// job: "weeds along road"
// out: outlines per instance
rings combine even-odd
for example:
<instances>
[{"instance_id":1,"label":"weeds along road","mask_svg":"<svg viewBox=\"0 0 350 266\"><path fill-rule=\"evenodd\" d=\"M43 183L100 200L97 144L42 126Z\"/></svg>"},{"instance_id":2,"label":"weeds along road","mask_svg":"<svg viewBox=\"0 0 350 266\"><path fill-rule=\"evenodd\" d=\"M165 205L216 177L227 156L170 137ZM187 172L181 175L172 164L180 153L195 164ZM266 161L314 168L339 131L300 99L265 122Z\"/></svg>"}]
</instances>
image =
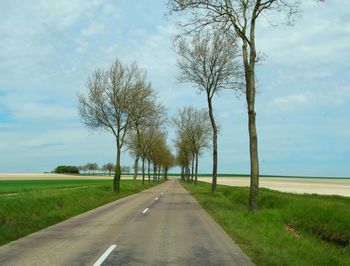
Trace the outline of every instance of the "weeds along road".
<instances>
[{"instance_id":1,"label":"weeds along road","mask_svg":"<svg viewBox=\"0 0 350 266\"><path fill-rule=\"evenodd\" d=\"M188 265L253 265L251 261L214 221L206 213L175 178L160 185L131 196L121 199L55 225L21 239L0 247L0 265L66 265Z\"/></svg>"}]
</instances>

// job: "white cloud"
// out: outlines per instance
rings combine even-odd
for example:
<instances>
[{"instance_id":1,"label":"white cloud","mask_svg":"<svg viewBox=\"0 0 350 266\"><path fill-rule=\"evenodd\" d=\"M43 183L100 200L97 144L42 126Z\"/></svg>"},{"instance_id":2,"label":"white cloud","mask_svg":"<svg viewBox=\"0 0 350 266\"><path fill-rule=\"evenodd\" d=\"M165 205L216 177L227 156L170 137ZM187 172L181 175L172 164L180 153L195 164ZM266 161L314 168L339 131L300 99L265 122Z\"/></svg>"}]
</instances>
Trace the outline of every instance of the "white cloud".
<instances>
[{"instance_id":1,"label":"white cloud","mask_svg":"<svg viewBox=\"0 0 350 266\"><path fill-rule=\"evenodd\" d=\"M309 97L304 93L305 94L300 93L302 94L298 94L281 97L277 98L273 100L274 105L280 108L290 108L292 107L297 108L299 104L300 105L305 104L309 101Z\"/></svg>"},{"instance_id":2,"label":"white cloud","mask_svg":"<svg viewBox=\"0 0 350 266\"><path fill-rule=\"evenodd\" d=\"M285 110L292 111L290 110L301 111L305 109L299 109L305 106L314 108L317 107L322 108L322 106L325 106L333 108L341 106L346 104L350 102L350 87L336 87L332 88L323 89L315 90L308 90L295 94L284 96L278 97L272 100L272 104L268 107L277 111Z\"/></svg>"},{"instance_id":3,"label":"white cloud","mask_svg":"<svg viewBox=\"0 0 350 266\"><path fill-rule=\"evenodd\" d=\"M87 27L82 29L81 31L81 35L86 37L89 36L100 34L104 32L105 28L104 24L100 22L91 22Z\"/></svg>"},{"instance_id":4,"label":"white cloud","mask_svg":"<svg viewBox=\"0 0 350 266\"><path fill-rule=\"evenodd\" d=\"M31 102L33 103L23 103L14 105L10 107L10 111L12 115L19 119L55 119L62 120L76 118L77 116L77 112L76 108L69 107L69 108L55 104L42 104Z\"/></svg>"}]
</instances>

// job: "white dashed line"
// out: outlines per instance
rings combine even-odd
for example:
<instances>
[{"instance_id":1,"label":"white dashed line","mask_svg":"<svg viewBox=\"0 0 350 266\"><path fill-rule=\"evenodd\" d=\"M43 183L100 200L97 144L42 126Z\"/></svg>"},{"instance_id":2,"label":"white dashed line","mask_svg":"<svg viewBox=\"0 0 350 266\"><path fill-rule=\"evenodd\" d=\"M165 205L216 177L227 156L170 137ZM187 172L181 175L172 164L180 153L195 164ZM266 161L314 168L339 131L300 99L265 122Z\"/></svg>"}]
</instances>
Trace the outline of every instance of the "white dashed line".
<instances>
[{"instance_id":1,"label":"white dashed line","mask_svg":"<svg viewBox=\"0 0 350 266\"><path fill-rule=\"evenodd\" d=\"M100 266L109 255L116 247L118 245L111 245L104 253L93 265L94 266Z\"/></svg>"},{"instance_id":2,"label":"white dashed line","mask_svg":"<svg viewBox=\"0 0 350 266\"><path fill-rule=\"evenodd\" d=\"M144 209L142 213L145 214L149 209L150 208L146 208L145 211Z\"/></svg>"}]
</instances>

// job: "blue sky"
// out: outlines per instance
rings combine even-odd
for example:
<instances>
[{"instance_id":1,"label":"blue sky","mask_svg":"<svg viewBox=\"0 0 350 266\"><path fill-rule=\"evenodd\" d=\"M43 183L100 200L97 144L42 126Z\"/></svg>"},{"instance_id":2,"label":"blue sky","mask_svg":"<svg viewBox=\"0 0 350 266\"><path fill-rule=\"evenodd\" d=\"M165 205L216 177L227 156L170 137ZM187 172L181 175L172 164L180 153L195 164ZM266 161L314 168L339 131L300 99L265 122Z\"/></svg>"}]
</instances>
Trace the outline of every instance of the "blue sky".
<instances>
[{"instance_id":1,"label":"blue sky","mask_svg":"<svg viewBox=\"0 0 350 266\"><path fill-rule=\"evenodd\" d=\"M107 66L117 57L126 63L135 60L148 71L148 76L169 114L174 114L178 108L188 105L206 108L205 97L190 85L177 83L176 55L171 49L171 40L176 32L175 18L163 16L167 12L164 0L113 1L93 0L32 1L2 0L0 17L0 172L36 172L49 171L59 164L71 164L76 165L94 162L101 164L115 160L114 139L108 133L88 131L80 122L77 110L77 93L85 91L86 78L95 68ZM265 61L258 68L257 118L261 174L272 174L326 176L350 176L350 1L333 0L318 4L313 1L304 1L302 17L293 27L282 25L274 28L262 18L257 30L257 43L259 50L265 54ZM244 97L237 98L232 91L222 91L215 99L215 113L221 128L219 139L219 173L249 173L249 162L247 124ZM211 168L210 151L201 156L200 172L209 172ZM122 160L124 165L133 164L126 151ZM169 142L175 137L173 131L169 128Z\"/></svg>"}]
</instances>

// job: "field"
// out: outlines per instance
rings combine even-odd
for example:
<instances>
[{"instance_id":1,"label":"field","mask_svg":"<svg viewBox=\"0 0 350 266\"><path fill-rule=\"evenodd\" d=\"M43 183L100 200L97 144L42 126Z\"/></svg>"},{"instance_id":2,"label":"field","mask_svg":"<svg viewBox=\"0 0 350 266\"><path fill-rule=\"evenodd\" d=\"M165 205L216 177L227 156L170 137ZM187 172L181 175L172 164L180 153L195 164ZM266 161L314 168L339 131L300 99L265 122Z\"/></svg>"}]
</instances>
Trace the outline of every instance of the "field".
<instances>
[{"instance_id":1,"label":"field","mask_svg":"<svg viewBox=\"0 0 350 266\"><path fill-rule=\"evenodd\" d=\"M159 183L147 182L143 186L138 179L135 188L132 180L121 180L121 193L114 193L112 190L112 184L111 180L36 180L32 181L26 180L16 180L12 181L6 180L0 181L0 245L4 244L74 216L123 197L139 192Z\"/></svg>"},{"instance_id":2,"label":"field","mask_svg":"<svg viewBox=\"0 0 350 266\"><path fill-rule=\"evenodd\" d=\"M29 173L31 174L25 173L1 173L0 176L0 180L73 180L82 180L90 179L94 180L99 179L106 179L110 180L113 179L113 176L95 174L97 175L79 175L63 174L41 173ZM129 175L122 175L122 179L128 179L132 177Z\"/></svg>"},{"instance_id":3,"label":"field","mask_svg":"<svg viewBox=\"0 0 350 266\"><path fill-rule=\"evenodd\" d=\"M263 187L284 192L329 195L338 195L350 197L350 178L331 178L309 177L279 176L272 176L262 175L260 178L260 187ZM95 181L111 180L114 176L102 175L74 175L52 174L47 174L39 173L37 174L0 174L0 180L69 180L73 185L73 180L84 180L89 179ZM218 184L233 186L241 186L245 187L249 186L249 175L223 174L218 174ZM210 183L212 177L208 174L200 174L198 180ZM132 179L132 174L122 175L122 179ZM168 175L178 177L180 174L170 174ZM0 193L3 193L1 187L0 188Z\"/></svg>"},{"instance_id":4,"label":"field","mask_svg":"<svg viewBox=\"0 0 350 266\"><path fill-rule=\"evenodd\" d=\"M9 194L13 195L15 193L23 192L27 192L35 190L46 190L65 189L67 190L72 189L76 189L88 187L107 186L111 185L111 180L0 180L0 196L5 196L5 194Z\"/></svg>"},{"instance_id":5,"label":"field","mask_svg":"<svg viewBox=\"0 0 350 266\"><path fill-rule=\"evenodd\" d=\"M267 188L284 192L299 193L317 194L326 195L337 195L346 196L350 197L350 179L346 178L312 178L290 177L270 177L264 176L259 179L259 186ZM217 180L218 184L234 186L248 187L250 181L249 177L234 176L229 177L225 176L220 176ZM211 183L211 177L206 177L200 176L198 180L206 182Z\"/></svg>"},{"instance_id":6,"label":"field","mask_svg":"<svg viewBox=\"0 0 350 266\"><path fill-rule=\"evenodd\" d=\"M218 191L214 194L210 193L211 184L200 182L197 186L186 183L182 183L209 213L235 241L252 260L258 265L350 265L350 198L337 196L299 195L279 192L266 189L260 189L259 204L260 210L256 213L252 214L247 211L248 188L218 185Z\"/></svg>"}]
</instances>

